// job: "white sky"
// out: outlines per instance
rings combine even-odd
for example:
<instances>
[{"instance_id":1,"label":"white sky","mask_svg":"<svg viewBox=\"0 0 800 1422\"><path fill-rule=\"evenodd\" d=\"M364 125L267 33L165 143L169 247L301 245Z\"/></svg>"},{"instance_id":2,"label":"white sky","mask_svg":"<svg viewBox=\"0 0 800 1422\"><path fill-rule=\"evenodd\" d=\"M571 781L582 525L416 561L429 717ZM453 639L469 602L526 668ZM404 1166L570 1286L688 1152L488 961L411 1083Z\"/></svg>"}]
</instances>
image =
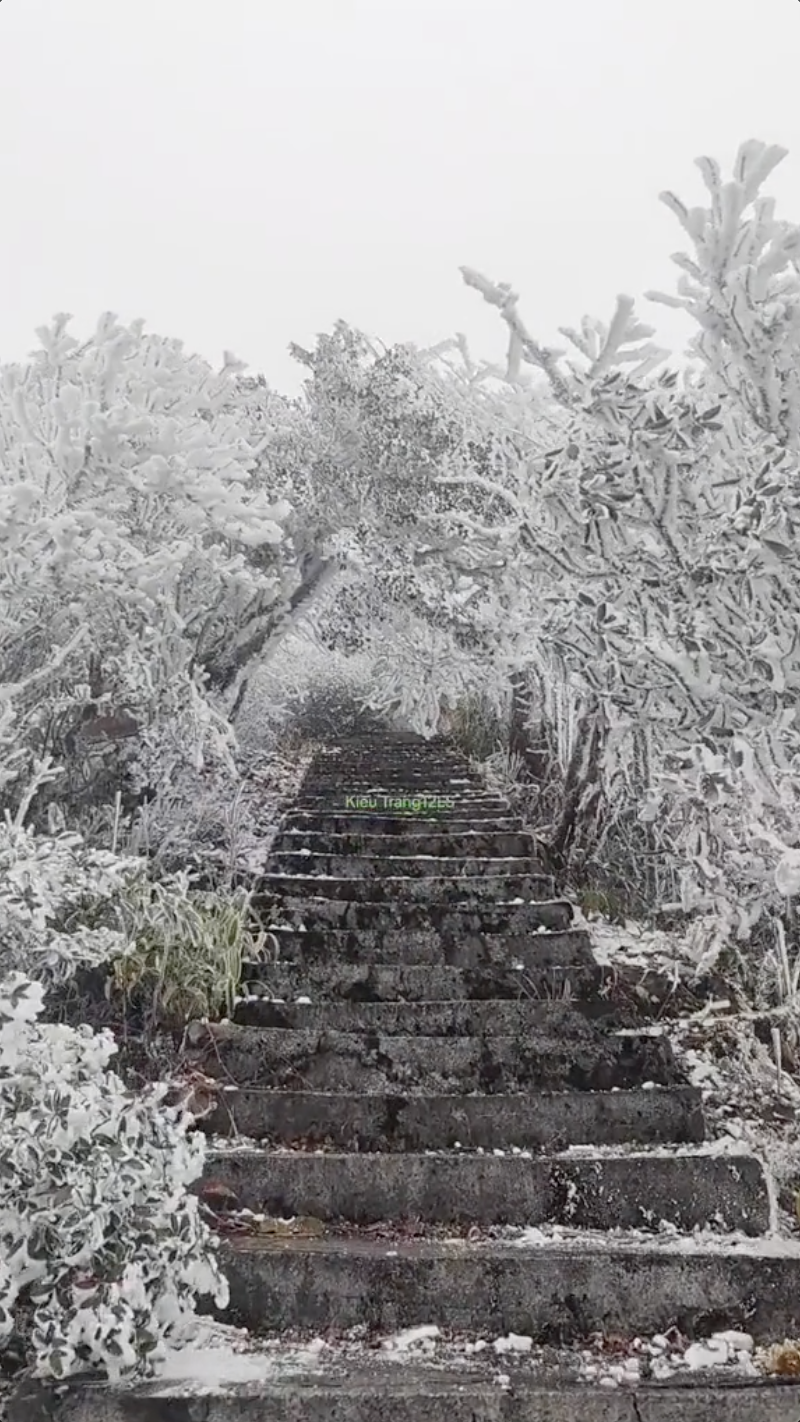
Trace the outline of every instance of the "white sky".
<instances>
[{"instance_id":1,"label":"white sky","mask_svg":"<svg viewBox=\"0 0 800 1422\"><path fill-rule=\"evenodd\" d=\"M586 312L609 318L616 293L673 288L678 274L668 254L684 247L683 233L656 195L665 187L696 203L705 193L692 160L707 152L729 168L739 142L751 136L784 145L791 153L768 183L783 215L800 221L800 4L791 0L431 0L2 0L0 11L0 359L19 359L35 344L34 329L60 310L73 312L81 335L106 308L183 341L218 364L226 346L280 389L295 391L303 374L286 353L290 339L308 345L339 316L384 340L427 344L464 330L477 354L498 359L505 347L499 317L460 282L460 263L515 285L531 332L549 342ZM639 304L666 344L680 349L690 328L679 314Z\"/></svg>"}]
</instances>

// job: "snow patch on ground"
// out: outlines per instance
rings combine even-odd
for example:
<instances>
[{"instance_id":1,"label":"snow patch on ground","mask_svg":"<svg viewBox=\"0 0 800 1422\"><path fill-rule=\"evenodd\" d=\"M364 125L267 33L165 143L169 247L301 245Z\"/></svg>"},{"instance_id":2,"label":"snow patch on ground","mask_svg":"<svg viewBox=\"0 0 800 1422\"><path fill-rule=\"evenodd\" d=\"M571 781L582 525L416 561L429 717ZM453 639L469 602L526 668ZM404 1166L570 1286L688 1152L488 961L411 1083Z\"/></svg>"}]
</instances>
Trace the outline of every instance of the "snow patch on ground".
<instances>
[{"instance_id":1,"label":"snow patch on ground","mask_svg":"<svg viewBox=\"0 0 800 1422\"><path fill-rule=\"evenodd\" d=\"M578 1229L563 1225L530 1226L519 1229L507 1227L504 1240L517 1248L562 1248L619 1251L653 1251L670 1254L736 1254L764 1258L800 1258L800 1238L790 1238L779 1234L755 1237L736 1232L718 1233L708 1229L698 1229L690 1233L682 1233L663 1220L655 1232L634 1229L598 1230Z\"/></svg>"},{"instance_id":2,"label":"snow patch on ground","mask_svg":"<svg viewBox=\"0 0 800 1422\"><path fill-rule=\"evenodd\" d=\"M162 1396L176 1392L176 1384L180 1384L181 1393L203 1394L220 1392L245 1383L275 1382L289 1375L320 1372L319 1356L327 1348L323 1340L313 1340L303 1347L266 1350L259 1347L246 1331L223 1325L198 1321L197 1333L183 1348L171 1350L157 1366L156 1389L147 1388L151 1395Z\"/></svg>"},{"instance_id":3,"label":"snow patch on ground","mask_svg":"<svg viewBox=\"0 0 800 1422\"><path fill-rule=\"evenodd\" d=\"M748 1150L763 1163L771 1194L772 1227L797 1236L797 1197L794 1215L780 1208L781 1195L800 1186L800 1083L785 1067L774 1049L759 1039L760 1015L742 1004L740 991L732 983L730 997L708 1002L691 1016L660 1019L654 1030L666 1035L690 1082L701 1091L708 1129L714 1143L732 1141L736 1150ZM630 920L619 926L597 915L586 916L575 907L574 925L589 932L593 952L600 965L612 969L659 973L674 982L690 984L715 967L721 944L713 926L700 917L680 931L662 931Z\"/></svg>"},{"instance_id":4,"label":"snow patch on ground","mask_svg":"<svg viewBox=\"0 0 800 1422\"><path fill-rule=\"evenodd\" d=\"M421 1348L428 1352L433 1351L436 1342L442 1334L437 1325L424 1325L408 1329L382 1341L382 1348L389 1353L406 1353L415 1348Z\"/></svg>"},{"instance_id":5,"label":"snow patch on ground","mask_svg":"<svg viewBox=\"0 0 800 1422\"><path fill-rule=\"evenodd\" d=\"M452 1146L425 1150L418 1154L434 1158L468 1157L472 1155L479 1157L567 1160L572 1159L619 1159L734 1156L738 1157L749 1153L732 1133L700 1144L659 1145L649 1146L640 1144L588 1145L571 1145L559 1151L537 1151L516 1146L490 1149L454 1142ZM307 1149L292 1144L261 1140L240 1135L229 1137L213 1135L208 1138L208 1156L226 1156L256 1152L272 1155L295 1155L299 1153L320 1156L343 1153L333 1147L323 1146Z\"/></svg>"},{"instance_id":6,"label":"snow patch on ground","mask_svg":"<svg viewBox=\"0 0 800 1422\"><path fill-rule=\"evenodd\" d=\"M667 1334L627 1339L595 1335L583 1345L556 1350L539 1348L531 1337L512 1333L497 1338L448 1336L434 1323L423 1324L368 1343L359 1329L333 1340L253 1340L244 1331L198 1320L197 1335L186 1347L169 1355L161 1365L155 1382L146 1388L149 1396L218 1394L243 1385L276 1384L296 1375L319 1377L336 1368L423 1364L435 1369L463 1368L465 1381L478 1366L503 1388L511 1385L513 1375L533 1378L557 1366L579 1381L612 1389L650 1381L664 1382L677 1375L716 1373L750 1379L765 1373L769 1350L756 1349L751 1335L733 1330L716 1333L705 1339L690 1341L673 1329Z\"/></svg>"}]
</instances>

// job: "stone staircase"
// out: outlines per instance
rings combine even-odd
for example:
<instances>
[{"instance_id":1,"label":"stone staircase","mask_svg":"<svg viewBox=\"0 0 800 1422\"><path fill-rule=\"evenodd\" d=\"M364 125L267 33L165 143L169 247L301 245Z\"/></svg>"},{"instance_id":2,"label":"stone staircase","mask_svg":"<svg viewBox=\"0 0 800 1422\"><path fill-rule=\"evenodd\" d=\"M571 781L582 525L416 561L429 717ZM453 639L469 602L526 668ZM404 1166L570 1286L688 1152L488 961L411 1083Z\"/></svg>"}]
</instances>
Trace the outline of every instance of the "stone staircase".
<instances>
[{"instance_id":1,"label":"stone staircase","mask_svg":"<svg viewBox=\"0 0 800 1422\"><path fill-rule=\"evenodd\" d=\"M800 1262L769 1239L770 1203L764 1172L756 1159L706 1150L701 1093L687 1084L664 1038L618 1026L587 937L535 857L535 843L505 802L488 792L448 743L396 736L344 742L318 756L276 843L257 906L273 936L274 960L248 965L249 992L229 1024L193 1023L188 1035L190 1060L225 1087L205 1128L215 1139L201 1193L219 1223L232 1300L224 1318L263 1336L277 1361L268 1381L205 1397L202 1412L160 1390L160 1411L125 1416L293 1422L640 1422L799 1422L800 1388L704 1372L660 1382L648 1363L616 1388L586 1381L580 1350L595 1333L631 1340L678 1331L691 1340L740 1329L760 1343L800 1334ZM441 1344L399 1355L376 1342L402 1329L441 1328ZM330 1346L281 1373L279 1359L316 1335ZM428 794L446 802L433 808L396 803Z\"/></svg>"}]
</instances>

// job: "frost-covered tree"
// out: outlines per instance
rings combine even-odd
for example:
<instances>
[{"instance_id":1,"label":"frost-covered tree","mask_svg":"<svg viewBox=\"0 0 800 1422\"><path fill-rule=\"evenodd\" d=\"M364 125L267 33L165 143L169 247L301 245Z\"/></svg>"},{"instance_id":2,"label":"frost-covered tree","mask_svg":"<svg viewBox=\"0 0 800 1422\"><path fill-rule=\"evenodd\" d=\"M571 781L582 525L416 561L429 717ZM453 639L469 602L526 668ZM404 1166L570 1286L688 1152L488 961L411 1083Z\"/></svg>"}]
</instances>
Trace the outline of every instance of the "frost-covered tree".
<instances>
[{"instance_id":1,"label":"frost-covered tree","mask_svg":"<svg viewBox=\"0 0 800 1422\"><path fill-rule=\"evenodd\" d=\"M468 491L479 484L505 514L492 536L505 557L494 588L494 621L511 665L539 663L592 705L601 745L606 796L631 805L631 791L650 790L640 818L658 826L678 860L684 906L720 912L742 934L785 893L796 852L798 789L794 765L800 746L795 718L800 661L797 654L800 567L796 566L797 452L798 229L774 220L774 207L758 190L783 152L751 141L739 151L732 183L722 184L712 160L698 160L713 197L710 208L688 211L669 194L665 198L694 238L696 257L676 256L682 271L679 303L694 313L702 328L694 350L706 364L697 376L657 370L663 355L649 343L652 332L635 321L631 300L622 297L610 327L585 319L580 331L562 329L580 360L540 348L522 323L515 293L465 269L465 280L498 308L509 329L508 381L514 387L526 362L546 374L554 396L550 423L518 406L517 443L528 440L528 456L509 459L491 482L475 472L457 473L451 482ZM471 514L455 510L450 526L468 530Z\"/></svg>"},{"instance_id":2,"label":"frost-covered tree","mask_svg":"<svg viewBox=\"0 0 800 1422\"><path fill-rule=\"evenodd\" d=\"M775 200L761 194L762 185L788 152L783 148L750 139L739 148L731 182L723 182L718 162L702 156L696 162L710 197L710 206L688 208L672 192L661 193L661 199L677 217L694 248L694 254L678 253L671 258L681 270L677 295L649 292L649 299L685 310L701 328L690 344L721 391L731 394L754 428L774 444L796 450L800 436L800 372L797 365L800 348L800 227L775 216Z\"/></svg>"},{"instance_id":3,"label":"frost-covered tree","mask_svg":"<svg viewBox=\"0 0 800 1422\"><path fill-rule=\"evenodd\" d=\"M89 715L152 728L159 720L179 718L193 755L224 733L224 723L209 710L207 686L226 685L234 668L268 641L271 611L283 596L282 544L290 506L252 482L257 453L244 420L229 409L231 387L240 367L228 357L221 373L184 351L180 342L146 334L141 321L124 328L107 314L91 338L81 343L68 333L66 315L38 332L42 347L25 363L0 368L0 723L27 728L24 739L39 755L64 753L67 730L75 728L75 707L89 707Z\"/></svg>"},{"instance_id":4,"label":"frost-covered tree","mask_svg":"<svg viewBox=\"0 0 800 1422\"><path fill-rule=\"evenodd\" d=\"M482 386L499 372L473 364L463 336L426 352L407 344L382 350L340 321L331 336L319 337L314 351L293 350L310 372L301 399L289 403L262 387L249 407L264 435L262 456L268 482L291 500L304 527L304 543L322 559L337 556L341 563L310 614L315 635L334 650L358 652L387 618L395 625L399 611L439 632L449 629L462 650L487 651L466 608L480 593L485 552L476 526L467 540L443 529L442 519L455 500L441 475L466 468L490 474L514 436L512 423L495 409L497 402L514 403L515 393L501 388L488 400ZM493 512L482 489L459 493L459 503L492 522ZM379 635L391 636L388 624Z\"/></svg>"}]
</instances>

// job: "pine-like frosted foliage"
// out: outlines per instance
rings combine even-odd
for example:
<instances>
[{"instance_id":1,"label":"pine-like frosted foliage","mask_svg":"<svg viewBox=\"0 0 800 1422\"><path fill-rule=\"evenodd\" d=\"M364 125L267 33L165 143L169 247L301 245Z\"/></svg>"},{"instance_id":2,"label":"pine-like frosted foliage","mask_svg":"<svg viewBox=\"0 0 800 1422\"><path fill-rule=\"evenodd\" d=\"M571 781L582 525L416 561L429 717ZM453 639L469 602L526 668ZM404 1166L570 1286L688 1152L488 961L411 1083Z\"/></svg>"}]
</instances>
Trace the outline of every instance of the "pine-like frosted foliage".
<instances>
[{"instance_id":1,"label":"pine-like frosted foliage","mask_svg":"<svg viewBox=\"0 0 800 1422\"><path fill-rule=\"evenodd\" d=\"M118 701L149 725L156 715L185 716L196 702L204 678L279 594L283 526L291 510L285 500L273 500L253 476L258 450L240 413L230 407L238 366L215 374L203 360L186 355L180 342L145 334L141 321L124 328L108 314L89 341L80 343L69 334L65 315L38 332L42 348L25 364L0 367L0 713L11 704L18 722L30 715L41 727L52 710L64 710L64 689L84 680L89 652L98 659Z\"/></svg>"}]
</instances>

